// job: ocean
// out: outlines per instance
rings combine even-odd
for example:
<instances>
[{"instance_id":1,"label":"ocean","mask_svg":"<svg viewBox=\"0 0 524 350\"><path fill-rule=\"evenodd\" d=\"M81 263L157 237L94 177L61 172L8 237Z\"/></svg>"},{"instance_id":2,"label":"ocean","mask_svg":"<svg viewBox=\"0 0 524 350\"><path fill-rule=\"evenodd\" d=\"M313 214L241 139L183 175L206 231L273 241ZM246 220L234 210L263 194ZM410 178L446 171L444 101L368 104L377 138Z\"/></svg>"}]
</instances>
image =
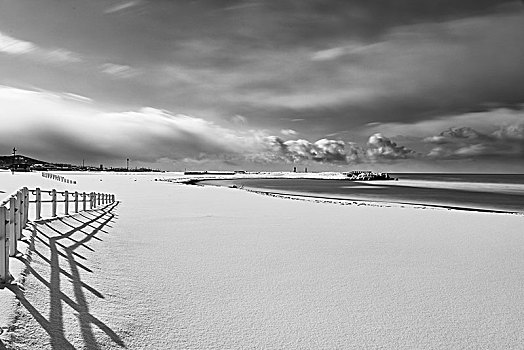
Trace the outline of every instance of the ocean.
<instances>
[{"instance_id":1,"label":"ocean","mask_svg":"<svg viewBox=\"0 0 524 350\"><path fill-rule=\"evenodd\" d=\"M467 210L513 212L524 213L524 174L460 174L438 173L391 173L391 177L398 178L398 181L374 181L360 182L340 180L300 179L245 179L205 181L204 183L225 186L235 185L254 190L269 192L352 200L358 200L436 206Z\"/></svg>"}]
</instances>

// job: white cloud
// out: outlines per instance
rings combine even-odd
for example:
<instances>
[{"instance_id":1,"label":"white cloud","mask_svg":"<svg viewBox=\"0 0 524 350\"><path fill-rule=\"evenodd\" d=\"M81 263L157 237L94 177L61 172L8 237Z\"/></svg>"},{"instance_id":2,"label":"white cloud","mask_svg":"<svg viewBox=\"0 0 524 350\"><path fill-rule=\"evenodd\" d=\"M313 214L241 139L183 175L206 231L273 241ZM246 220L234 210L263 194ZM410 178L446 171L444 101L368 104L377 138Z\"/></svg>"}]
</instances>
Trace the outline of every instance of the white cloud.
<instances>
[{"instance_id":1,"label":"white cloud","mask_svg":"<svg viewBox=\"0 0 524 350\"><path fill-rule=\"evenodd\" d=\"M517 123L513 124L500 126L500 128L493 133L493 136L499 139L507 139L520 140L524 140L524 121L520 122L522 123Z\"/></svg>"},{"instance_id":2,"label":"white cloud","mask_svg":"<svg viewBox=\"0 0 524 350\"><path fill-rule=\"evenodd\" d=\"M355 144L347 143L340 140L336 140L322 139L315 142L314 145L317 152L315 161L319 159L325 162L335 162L352 163L360 161L359 151Z\"/></svg>"},{"instance_id":3,"label":"white cloud","mask_svg":"<svg viewBox=\"0 0 524 350\"><path fill-rule=\"evenodd\" d=\"M109 14L119 12L139 5L143 2L139 0L134 0L132 1L128 1L119 3L105 10L104 13Z\"/></svg>"},{"instance_id":4,"label":"white cloud","mask_svg":"<svg viewBox=\"0 0 524 350\"><path fill-rule=\"evenodd\" d=\"M368 143L367 154L369 158L377 160L382 159L401 159L412 158L417 154L412 150L408 149L393 142L388 138L379 133L377 133L369 137Z\"/></svg>"},{"instance_id":5,"label":"white cloud","mask_svg":"<svg viewBox=\"0 0 524 350\"><path fill-rule=\"evenodd\" d=\"M368 44L370 45L354 42L349 42L344 45L314 52L311 56L311 60L316 61L328 61L337 59L342 57L348 55L363 53L368 50L373 49L375 45L381 45L379 44Z\"/></svg>"},{"instance_id":6,"label":"white cloud","mask_svg":"<svg viewBox=\"0 0 524 350\"><path fill-rule=\"evenodd\" d=\"M426 155L430 158L446 158L451 156L452 152L441 146L437 146L437 147L432 148L430 152Z\"/></svg>"},{"instance_id":7,"label":"white cloud","mask_svg":"<svg viewBox=\"0 0 524 350\"><path fill-rule=\"evenodd\" d=\"M2 33L0 31L0 53L19 56L26 56L36 60L54 63L77 63L83 61L80 55L71 51L61 48L43 48L31 42L18 39Z\"/></svg>"},{"instance_id":8,"label":"white cloud","mask_svg":"<svg viewBox=\"0 0 524 350\"><path fill-rule=\"evenodd\" d=\"M455 155L460 156L465 156L467 157L472 156L476 156L484 154L487 150L486 146L482 144L473 144L457 149L454 153Z\"/></svg>"},{"instance_id":9,"label":"white cloud","mask_svg":"<svg viewBox=\"0 0 524 350\"><path fill-rule=\"evenodd\" d=\"M82 102L89 103L93 102L93 100L91 98L73 93L67 92L63 94L65 97L70 99Z\"/></svg>"},{"instance_id":10,"label":"white cloud","mask_svg":"<svg viewBox=\"0 0 524 350\"><path fill-rule=\"evenodd\" d=\"M266 150L250 157L255 161L270 162L280 162L297 163L313 161L323 163L331 163L348 164L366 161L363 149L354 143L337 140L322 139L312 143L304 139L290 140L284 141L280 138L276 136L270 136L262 139Z\"/></svg>"},{"instance_id":11,"label":"white cloud","mask_svg":"<svg viewBox=\"0 0 524 350\"><path fill-rule=\"evenodd\" d=\"M434 135L436 136L432 136L424 138L423 141L429 143L436 143L434 144L446 143L447 141L446 137L439 135Z\"/></svg>"},{"instance_id":12,"label":"white cloud","mask_svg":"<svg viewBox=\"0 0 524 350\"><path fill-rule=\"evenodd\" d=\"M29 53L36 50L37 48L33 43L26 41L20 40L4 34L0 32L0 52L13 55L20 55Z\"/></svg>"},{"instance_id":13,"label":"white cloud","mask_svg":"<svg viewBox=\"0 0 524 350\"><path fill-rule=\"evenodd\" d=\"M293 136L297 134L298 133L294 130L290 129L283 129L279 132L282 132L280 133L286 136Z\"/></svg>"},{"instance_id":14,"label":"white cloud","mask_svg":"<svg viewBox=\"0 0 524 350\"><path fill-rule=\"evenodd\" d=\"M130 157L138 160L151 161L162 158L179 159L188 158L219 157L223 154L240 154L246 152L256 153L256 148L259 144L260 136L253 132L240 132L222 127L203 119L184 115L172 114L167 111L146 107L135 111L109 112L97 107L94 103L88 104L79 101L76 94L63 94L44 91L33 91L0 86L0 99L2 120L6 122L0 130L0 147L7 149L17 146L24 153L47 159L52 155L62 161L76 161L81 158L99 161ZM19 135L24 135L23 141Z\"/></svg>"},{"instance_id":15,"label":"white cloud","mask_svg":"<svg viewBox=\"0 0 524 350\"><path fill-rule=\"evenodd\" d=\"M286 155L293 161L298 161L310 159L316 155L316 151L313 144L307 140L301 139L296 140L289 140L284 142L284 146L286 147Z\"/></svg>"},{"instance_id":16,"label":"white cloud","mask_svg":"<svg viewBox=\"0 0 524 350\"><path fill-rule=\"evenodd\" d=\"M346 50L347 51L345 47L336 47L334 48L328 49L314 52L311 57L312 60L317 61L333 60L346 54Z\"/></svg>"},{"instance_id":17,"label":"white cloud","mask_svg":"<svg viewBox=\"0 0 524 350\"><path fill-rule=\"evenodd\" d=\"M48 61L57 62L65 62L76 63L81 62L83 61L79 54L73 52L65 49L53 49L55 50L42 51L43 55L46 57Z\"/></svg>"},{"instance_id":18,"label":"white cloud","mask_svg":"<svg viewBox=\"0 0 524 350\"><path fill-rule=\"evenodd\" d=\"M131 78L136 76L139 75L139 71L127 65L123 65L110 63L106 63L102 65L101 64L100 68L102 72L111 76L118 78Z\"/></svg>"}]
</instances>

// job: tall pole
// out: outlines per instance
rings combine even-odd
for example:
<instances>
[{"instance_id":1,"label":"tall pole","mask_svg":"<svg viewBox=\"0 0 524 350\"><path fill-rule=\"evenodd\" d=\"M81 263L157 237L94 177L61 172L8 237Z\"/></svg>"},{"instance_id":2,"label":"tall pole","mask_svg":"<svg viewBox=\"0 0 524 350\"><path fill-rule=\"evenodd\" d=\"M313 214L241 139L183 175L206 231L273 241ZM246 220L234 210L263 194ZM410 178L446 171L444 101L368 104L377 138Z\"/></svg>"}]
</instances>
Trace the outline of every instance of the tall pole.
<instances>
[{"instance_id":1,"label":"tall pole","mask_svg":"<svg viewBox=\"0 0 524 350\"><path fill-rule=\"evenodd\" d=\"M127 158L127 168L126 166L128 172L129 170L129 158Z\"/></svg>"},{"instance_id":2,"label":"tall pole","mask_svg":"<svg viewBox=\"0 0 524 350\"><path fill-rule=\"evenodd\" d=\"M17 151L15 147L13 149L13 160L12 162L13 168L16 162L16 151Z\"/></svg>"}]
</instances>

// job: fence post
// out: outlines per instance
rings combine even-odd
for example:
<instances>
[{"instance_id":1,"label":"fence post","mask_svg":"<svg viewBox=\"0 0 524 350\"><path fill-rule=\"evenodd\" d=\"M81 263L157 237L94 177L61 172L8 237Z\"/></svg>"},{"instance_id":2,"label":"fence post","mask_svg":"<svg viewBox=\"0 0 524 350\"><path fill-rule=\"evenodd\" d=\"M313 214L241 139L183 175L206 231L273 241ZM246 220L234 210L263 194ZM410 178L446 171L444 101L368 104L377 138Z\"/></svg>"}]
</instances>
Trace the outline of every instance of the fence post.
<instances>
[{"instance_id":1,"label":"fence post","mask_svg":"<svg viewBox=\"0 0 524 350\"><path fill-rule=\"evenodd\" d=\"M115 202L115 196L113 193L111 196L112 202Z\"/></svg>"},{"instance_id":2,"label":"fence post","mask_svg":"<svg viewBox=\"0 0 524 350\"><path fill-rule=\"evenodd\" d=\"M40 188L36 188L35 196L36 208L36 220L40 220L41 218L41 190Z\"/></svg>"},{"instance_id":3,"label":"fence post","mask_svg":"<svg viewBox=\"0 0 524 350\"><path fill-rule=\"evenodd\" d=\"M100 205L101 203L101 195L99 192L97 195L97 205Z\"/></svg>"},{"instance_id":4,"label":"fence post","mask_svg":"<svg viewBox=\"0 0 524 350\"><path fill-rule=\"evenodd\" d=\"M85 212L86 208L86 193L84 192L82 193L83 199L83 209Z\"/></svg>"},{"instance_id":5,"label":"fence post","mask_svg":"<svg viewBox=\"0 0 524 350\"><path fill-rule=\"evenodd\" d=\"M25 194L23 189L22 189L17 192L17 196L18 196L20 201L19 204L19 217L20 233L23 228L24 228L25 206ZM18 236L18 239L20 239L20 236Z\"/></svg>"},{"instance_id":6,"label":"fence post","mask_svg":"<svg viewBox=\"0 0 524 350\"><path fill-rule=\"evenodd\" d=\"M56 195L56 191L54 188L51 192L52 208L51 216L54 217L56 217L57 203Z\"/></svg>"},{"instance_id":7,"label":"fence post","mask_svg":"<svg viewBox=\"0 0 524 350\"><path fill-rule=\"evenodd\" d=\"M29 202L29 191L27 187L25 187L23 188L24 194L24 214L23 227L24 229L27 225L28 220L29 216L29 207L30 209Z\"/></svg>"},{"instance_id":8,"label":"fence post","mask_svg":"<svg viewBox=\"0 0 524 350\"><path fill-rule=\"evenodd\" d=\"M92 192L88 195L90 195L90 208L91 210L94 206L94 201L93 192Z\"/></svg>"},{"instance_id":9,"label":"fence post","mask_svg":"<svg viewBox=\"0 0 524 350\"><path fill-rule=\"evenodd\" d=\"M22 207L21 191L17 191L15 205L15 218L14 222L15 228L15 239L20 241L22 228L21 225L21 210L22 212L21 205Z\"/></svg>"},{"instance_id":10,"label":"fence post","mask_svg":"<svg viewBox=\"0 0 524 350\"><path fill-rule=\"evenodd\" d=\"M74 194L75 202L75 213L78 213L79 199L79 195L77 191L76 190Z\"/></svg>"},{"instance_id":11,"label":"fence post","mask_svg":"<svg viewBox=\"0 0 524 350\"><path fill-rule=\"evenodd\" d=\"M10 199L9 222L9 242L10 256L14 256L16 254L17 250L17 246L16 231L17 229L15 225L16 219L16 199L13 195Z\"/></svg>"},{"instance_id":12,"label":"fence post","mask_svg":"<svg viewBox=\"0 0 524 350\"><path fill-rule=\"evenodd\" d=\"M69 194L67 190L65 191L64 192L64 202L65 206L64 207L65 215L68 215L69 209Z\"/></svg>"},{"instance_id":13,"label":"fence post","mask_svg":"<svg viewBox=\"0 0 524 350\"><path fill-rule=\"evenodd\" d=\"M0 206L0 283L4 283L8 282L9 274L9 239L6 233L6 222L7 216L6 214L7 208L3 206Z\"/></svg>"}]
</instances>

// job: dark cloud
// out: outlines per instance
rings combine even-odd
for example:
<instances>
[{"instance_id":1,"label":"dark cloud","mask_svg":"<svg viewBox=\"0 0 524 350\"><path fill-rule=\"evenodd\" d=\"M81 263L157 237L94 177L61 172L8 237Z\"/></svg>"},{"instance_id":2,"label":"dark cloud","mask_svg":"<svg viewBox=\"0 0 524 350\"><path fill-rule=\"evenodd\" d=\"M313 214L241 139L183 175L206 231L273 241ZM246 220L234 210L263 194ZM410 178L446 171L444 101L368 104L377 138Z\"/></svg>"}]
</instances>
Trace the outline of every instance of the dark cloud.
<instances>
[{"instance_id":1,"label":"dark cloud","mask_svg":"<svg viewBox=\"0 0 524 350\"><path fill-rule=\"evenodd\" d=\"M95 115L107 117L96 130L113 130L113 139L94 142L88 138L58 138L64 126L67 133L79 123L71 118L61 124L47 103L42 104L48 111L25 110L26 119L11 119L19 125L28 120L56 125L56 129L43 128L47 135L33 134L46 145L46 153L58 148L65 159L82 158L82 154L100 160L117 158L129 151L142 160L218 158L231 165L239 164L245 155L276 161L309 161L319 163L391 162L422 157L411 151L419 142L423 152L434 158L480 158L486 156L517 157L522 147L520 123L494 132L482 128L489 122L451 124L472 126L438 133L450 125L440 126L422 134L383 131L383 135L402 135L404 139L392 137L409 148L398 145L387 137L374 135L367 144L366 137L379 131L371 129L386 125L425 125L466 115L473 121L478 111L517 110L523 105L524 12L522 1L488 0L400 0L396 1L350 0L287 0L279 1L247 0L190 0L71 1L67 3L44 0L36 2L9 2L3 5L0 18L0 42L31 43L33 49L6 47L0 53L0 85L68 92L89 97L96 106ZM281 134L294 138L296 132L303 140L264 139L269 135ZM55 61L61 59L68 64L52 64L45 59L51 52ZM35 96L27 105L40 106L41 99ZM362 144L330 139L343 136ZM84 110L80 112L81 119L91 125ZM110 141L130 147L110 147ZM59 109L59 116L67 115L66 109ZM424 144L419 140L433 134ZM132 136L123 141L124 132ZM186 120L181 115L195 115ZM130 128L128 120L137 122Z\"/></svg>"},{"instance_id":2,"label":"dark cloud","mask_svg":"<svg viewBox=\"0 0 524 350\"><path fill-rule=\"evenodd\" d=\"M524 101L520 92L524 87L524 71L520 62L524 54L524 46L520 33L524 32L524 16L520 11L488 13L477 17L464 17L468 12L465 6L463 16L444 16L446 21L420 22L421 18L413 24L391 27L375 40L343 38L330 41L320 48L306 38L295 41L302 45L291 45L277 49L271 46L244 47L226 38L216 42L200 39L185 46L185 54L173 54L193 62L189 66L176 64L166 76L173 76L171 81L167 80L163 94L166 100L169 96L183 105L189 104L212 107L220 114L240 114L250 117L255 126L272 127L284 118L305 120L304 126L313 132L327 134L365 124L369 122L404 122L411 123L465 113L503 107L518 108ZM231 62L232 66L223 65L222 61Z\"/></svg>"},{"instance_id":3,"label":"dark cloud","mask_svg":"<svg viewBox=\"0 0 524 350\"><path fill-rule=\"evenodd\" d=\"M272 40L283 41L288 45L295 45L307 42L315 42L319 44L327 39L333 41L344 39L356 39L375 40L393 27L428 22L439 22L487 14L497 12L500 6L506 4L515 4L515 1L483 0L478 1L430 0L405 0L393 1L345 0L326 1L320 0L293 0L289 1L261 1L272 18L277 18L273 22L273 28L281 33Z\"/></svg>"},{"instance_id":4,"label":"dark cloud","mask_svg":"<svg viewBox=\"0 0 524 350\"><path fill-rule=\"evenodd\" d=\"M524 158L524 124L514 124L510 125L500 126L497 130L489 134L483 134L469 127L453 128L442 132L438 135L426 138L425 142L436 144L426 156L436 159L488 159L492 158L507 159L520 159Z\"/></svg>"},{"instance_id":5,"label":"dark cloud","mask_svg":"<svg viewBox=\"0 0 524 350\"><path fill-rule=\"evenodd\" d=\"M284 114L290 117L299 110L300 115L313 122L320 120L327 125L336 125L343 128L361 125L369 121L382 122L415 122L475 111L504 107L519 108L524 99L520 92L524 87L524 70L519 62L524 55L524 43L519 33L524 32L524 18L522 14L514 15L508 14L449 22L398 28L391 32L383 41L363 47L356 45L340 46L340 51L331 58L317 63L330 69L309 70L311 75L318 73L319 84L301 84L305 86L321 86L331 92L330 99L321 100L323 94L320 88L316 98L312 98L302 108L289 104L294 109L284 109ZM321 79L327 76L334 78L327 84ZM315 99L318 105L310 106ZM327 114L329 119L324 119Z\"/></svg>"},{"instance_id":6,"label":"dark cloud","mask_svg":"<svg viewBox=\"0 0 524 350\"><path fill-rule=\"evenodd\" d=\"M451 128L442 132L438 135L425 138L424 141L429 143L440 144L455 143L458 139L458 141L469 142L479 142L491 139L486 135L484 135L469 127L461 127L459 128Z\"/></svg>"},{"instance_id":7,"label":"dark cloud","mask_svg":"<svg viewBox=\"0 0 524 350\"><path fill-rule=\"evenodd\" d=\"M325 45L326 40L333 41L344 39L356 39L374 40L394 27L429 22L439 22L499 12L501 7L506 4L520 4L513 0L480 0L476 1L430 0L400 0L392 2L386 1L352 0L288 0L284 1L258 0L210 1L158 1L150 11L151 17L167 25L172 25L170 15L177 11L187 15L191 14L193 20L203 18L209 21L209 26L189 26L187 32L213 38L227 38L251 47L255 45L260 47L270 45L276 48L295 46Z\"/></svg>"}]
</instances>

